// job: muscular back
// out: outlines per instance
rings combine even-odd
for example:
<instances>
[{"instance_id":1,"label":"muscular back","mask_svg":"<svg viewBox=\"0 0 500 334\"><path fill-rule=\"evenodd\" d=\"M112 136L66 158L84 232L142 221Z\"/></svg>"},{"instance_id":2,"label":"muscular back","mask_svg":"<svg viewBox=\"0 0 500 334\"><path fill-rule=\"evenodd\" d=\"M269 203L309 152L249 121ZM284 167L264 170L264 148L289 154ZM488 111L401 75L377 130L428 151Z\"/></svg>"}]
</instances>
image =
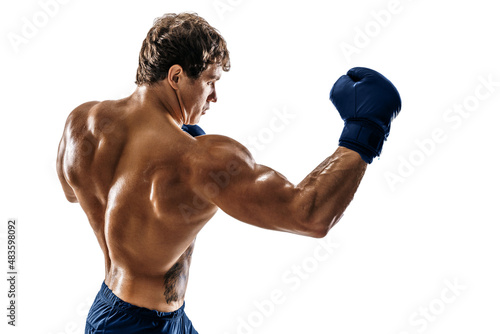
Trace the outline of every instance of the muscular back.
<instances>
[{"instance_id":1,"label":"muscular back","mask_svg":"<svg viewBox=\"0 0 500 334\"><path fill-rule=\"evenodd\" d=\"M122 299L136 305L169 312L179 307L182 303L186 287L190 261L196 235L206 222L215 214L216 208L213 204L204 203L203 207L186 216L180 208L197 195L187 186L193 174L191 163L195 140L174 126L160 113L136 106L132 98L118 101L90 102L82 105L73 111L68 118L59 149L58 162L58 173L69 201L78 201L87 215L105 257L106 283Z\"/></svg>"},{"instance_id":2,"label":"muscular back","mask_svg":"<svg viewBox=\"0 0 500 334\"><path fill-rule=\"evenodd\" d=\"M118 297L135 305L166 312L178 309L183 301L195 236L204 225L215 213L217 207L238 220L263 228L322 238L340 219L358 187L367 165L355 151L340 147L313 170L297 185L290 183L284 176L270 168L256 163L244 146L227 137L207 135L194 138L182 132L171 113L171 105L162 102L161 98L145 98L139 90L130 97L120 101L90 102L79 107L69 116L59 149L58 162L58 173L68 200L80 203L87 215L105 256L106 270L105 282ZM202 109L191 106L191 111ZM152 92L159 97L164 93Z\"/></svg>"}]
</instances>

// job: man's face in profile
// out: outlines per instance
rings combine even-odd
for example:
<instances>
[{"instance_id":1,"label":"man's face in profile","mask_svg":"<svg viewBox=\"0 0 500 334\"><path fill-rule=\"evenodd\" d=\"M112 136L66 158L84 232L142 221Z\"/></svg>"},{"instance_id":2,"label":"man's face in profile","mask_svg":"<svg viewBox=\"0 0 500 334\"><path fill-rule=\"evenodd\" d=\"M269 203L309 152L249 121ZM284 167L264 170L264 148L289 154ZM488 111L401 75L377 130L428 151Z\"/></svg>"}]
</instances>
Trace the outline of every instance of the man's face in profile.
<instances>
[{"instance_id":1,"label":"man's face in profile","mask_svg":"<svg viewBox=\"0 0 500 334\"><path fill-rule=\"evenodd\" d=\"M179 93L187 113L187 117L186 124L197 124L202 116L210 108L210 102L217 102L217 96L215 86L216 81L220 79L222 71L221 65L216 64L210 64L205 71L202 72L199 78L195 79L189 78L186 76L181 80L179 82Z\"/></svg>"}]
</instances>

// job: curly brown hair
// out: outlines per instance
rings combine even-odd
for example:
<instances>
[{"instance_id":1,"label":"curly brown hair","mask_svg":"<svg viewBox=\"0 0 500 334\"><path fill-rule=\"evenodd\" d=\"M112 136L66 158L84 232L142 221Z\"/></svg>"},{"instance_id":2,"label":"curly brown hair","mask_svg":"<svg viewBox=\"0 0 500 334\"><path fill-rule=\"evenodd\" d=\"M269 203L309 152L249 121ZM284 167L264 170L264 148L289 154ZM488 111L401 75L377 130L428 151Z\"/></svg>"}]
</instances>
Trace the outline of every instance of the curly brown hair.
<instances>
[{"instance_id":1,"label":"curly brown hair","mask_svg":"<svg viewBox=\"0 0 500 334\"><path fill-rule=\"evenodd\" d=\"M150 85L165 79L171 66L176 64L180 65L190 78L197 79L210 64L220 64L224 71L229 71L230 67L229 53L224 39L216 29L209 25L206 20L194 13L183 13L177 14L169 13L155 20L153 26L149 31L142 45L139 57L139 64L136 76L136 84L141 85L145 84Z\"/></svg>"}]
</instances>

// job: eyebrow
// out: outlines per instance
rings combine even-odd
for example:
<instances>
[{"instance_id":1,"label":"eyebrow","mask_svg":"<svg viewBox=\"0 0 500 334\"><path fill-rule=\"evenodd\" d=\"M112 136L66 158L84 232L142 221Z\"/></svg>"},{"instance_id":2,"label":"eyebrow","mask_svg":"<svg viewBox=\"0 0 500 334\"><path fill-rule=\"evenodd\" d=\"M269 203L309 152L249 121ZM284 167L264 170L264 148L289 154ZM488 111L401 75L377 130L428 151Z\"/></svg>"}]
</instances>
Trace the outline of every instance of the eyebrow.
<instances>
[{"instance_id":1,"label":"eyebrow","mask_svg":"<svg viewBox=\"0 0 500 334\"><path fill-rule=\"evenodd\" d=\"M208 79L211 80L215 80L213 79L218 80L221 78L221 75L216 75L212 74L214 75L208 75Z\"/></svg>"}]
</instances>

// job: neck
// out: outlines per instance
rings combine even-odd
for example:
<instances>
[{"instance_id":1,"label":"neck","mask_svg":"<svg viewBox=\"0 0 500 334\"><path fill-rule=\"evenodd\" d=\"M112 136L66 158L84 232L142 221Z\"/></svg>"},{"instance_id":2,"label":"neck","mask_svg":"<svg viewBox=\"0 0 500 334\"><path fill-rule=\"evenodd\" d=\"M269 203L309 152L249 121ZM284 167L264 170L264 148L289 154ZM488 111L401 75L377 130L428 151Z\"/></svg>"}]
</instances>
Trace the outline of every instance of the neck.
<instances>
[{"instance_id":1,"label":"neck","mask_svg":"<svg viewBox=\"0 0 500 334\"><path fill-rule=\"evenodd\" d=\"M176 93L170 86L166 87L160 83L152 85L144 85L138 86L132 95L133 98L137 99L139 103L145 107L157 110L163 113L179 127L181 127L185 122L186 117L182 111L182 108Z\"/></svg>"}]
</instances>

